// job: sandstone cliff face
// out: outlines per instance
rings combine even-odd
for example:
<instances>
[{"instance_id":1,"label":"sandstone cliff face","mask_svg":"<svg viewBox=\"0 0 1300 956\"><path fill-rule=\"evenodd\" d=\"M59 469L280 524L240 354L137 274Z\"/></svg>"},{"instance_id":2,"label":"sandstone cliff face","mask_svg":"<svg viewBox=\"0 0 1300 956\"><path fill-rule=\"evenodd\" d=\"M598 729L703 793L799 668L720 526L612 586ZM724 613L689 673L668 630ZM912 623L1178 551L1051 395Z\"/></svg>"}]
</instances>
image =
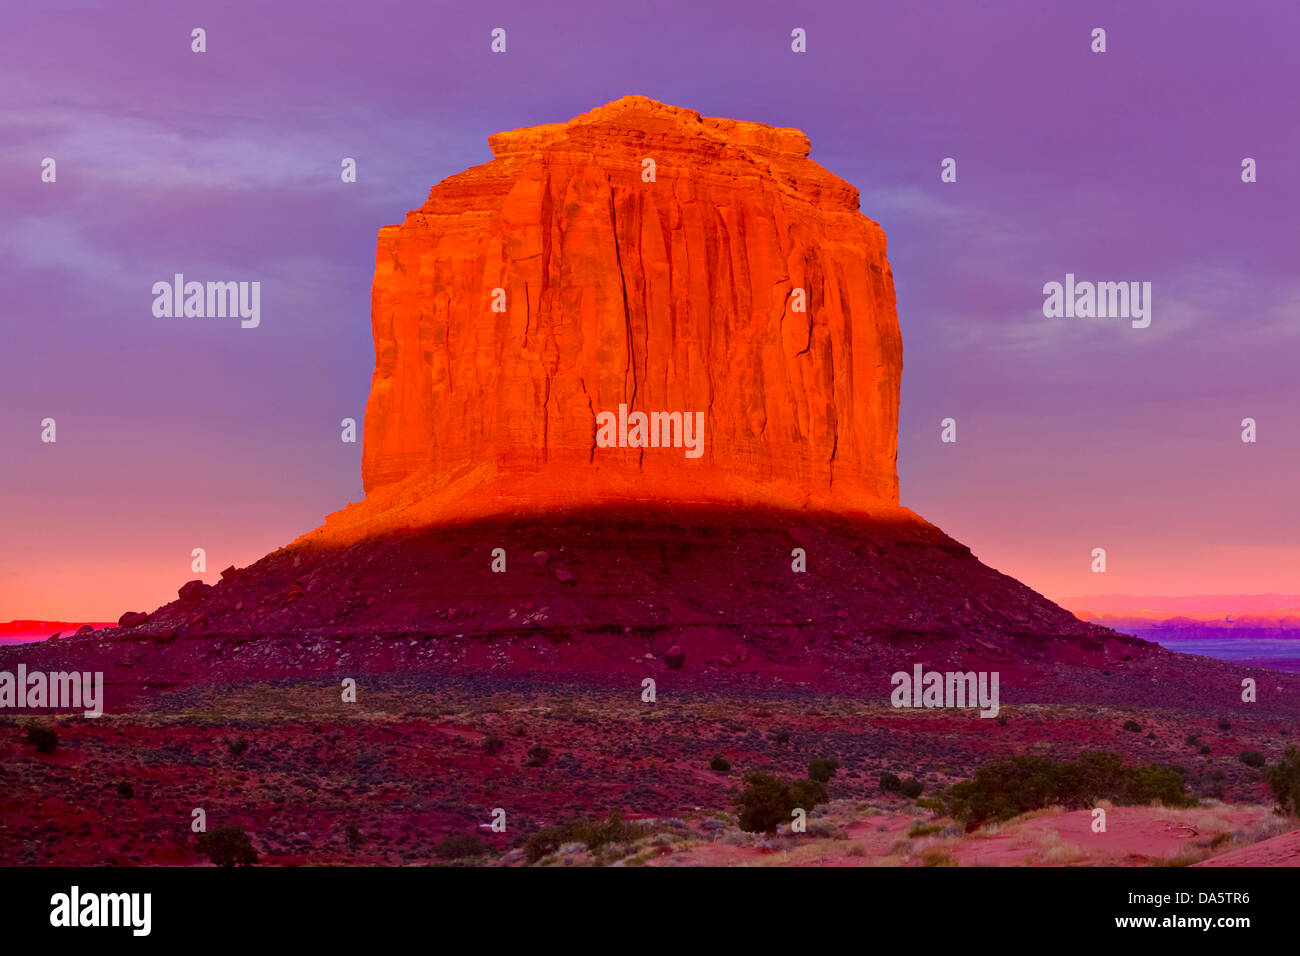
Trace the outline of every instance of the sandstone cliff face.
<instances>
[{"instance_id":1,"label":"sandstone cliff face","mask_svg":"<svg viewBox=\"0 0 1300 956\"><path fill-rule=\"evenodd\" d=\"M567 122L492 135L492 161L442 181L404 223L380 230L372 303L376 364L365 422L363 474L369 512L403 510L428 519L604 501L695 501L859 511L897 504L896 459L901 343L883 231L858 211L858 191L808 158L809 140L798 130L707 117L641 97L627 97ZM705 431L701 456L689 459L681 448L599 447L596 416L622 405L630 412L703 412ZM646 182L646 159L654 160L654 181Z\"/></svg>"}]
</instances>

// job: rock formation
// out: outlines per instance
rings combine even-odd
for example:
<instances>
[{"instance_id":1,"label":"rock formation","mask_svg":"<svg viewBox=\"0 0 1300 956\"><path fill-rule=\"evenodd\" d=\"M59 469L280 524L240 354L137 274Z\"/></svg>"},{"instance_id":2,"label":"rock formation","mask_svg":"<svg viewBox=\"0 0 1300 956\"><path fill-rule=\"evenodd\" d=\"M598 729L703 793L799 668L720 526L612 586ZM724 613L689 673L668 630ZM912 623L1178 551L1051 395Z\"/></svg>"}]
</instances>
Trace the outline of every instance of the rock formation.
<instances>
[{"instance_id":1,"label":"rock formation","mask_svg":"<svg viewBox=\"0 0 1300 956\"><path fill-rule=\"evenodd\" d=\"M684 672L733 668L778 679L848 687L920 661L962 670L993 663L1049 675L1062 665L1113 672L1144 667L1157 648L1084 623L1014 580L982 565L967 548L898 504L896 451L901 345L883 233L857 211L857 191L810 161L802 132L727 120L631 96L562 124L495 135L493 161L443 181L403 225L382 229L372 298L376 364L365 426L364 500L330 516L325 526L210 587L194 581L154 614L125 616L117 637L168 645L170 668L248 667L253 655L223 658L225 642L264 641L257 659L273 669L340 663L346 640L380 670L430 664L612 675L645 667L646 654ZM618 417L617 438L638 413L703 413L705 442L697 458L682 447L604 447L602 414Z\"/></svg>"},{"instance_id":2,"label":"rock formation","mask_svg":"<svg viewBox=\"0 0 1300 956\"><path fill-rule=\"evenodd\" d=\"M810 140L797 130L709 117L642 97L626 97L564 123L499 133L489 138L494 160L442 181L402 225L381 228L371 304L376 363L365 421L363 474L367 503L331 520L335 532L403 523L617 501L688 501L867 513L898 503L896 460L901 343L883 231L858 211L858 191L808 158ZM597 418L622 407L635 426L635 413L701 413L705 432L698 458L677 447L602 447Z\"/></svg>"}]
</instances>

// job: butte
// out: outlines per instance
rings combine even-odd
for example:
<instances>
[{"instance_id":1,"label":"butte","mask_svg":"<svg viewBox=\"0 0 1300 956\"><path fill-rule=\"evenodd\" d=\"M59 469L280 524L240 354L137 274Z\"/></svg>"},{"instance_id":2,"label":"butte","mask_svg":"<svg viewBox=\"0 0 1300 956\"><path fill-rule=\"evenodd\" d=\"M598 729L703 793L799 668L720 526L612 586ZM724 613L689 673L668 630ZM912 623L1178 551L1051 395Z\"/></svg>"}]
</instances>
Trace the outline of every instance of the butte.
<instances>
[{"instance_id":1,"label":"butte","mask_svg":"<svg viewBox=\"0 0 1300 956\"><path fill-rule=\"evenodd\" d=\"M884 233L860 211L858 190L809 159L810 141L801 131L720 118L632 95L564 122L491 135L492 161L443 180L402 223L380 229L371 303L375 364L364 429L364 500L329 516L323 526L212 586L192 581L163 609L124 618L114 638L166 643L165 671L240 676L449 669L475 674L566 675L620 681L673 670L680 681L795 685L888 697L895 669L999 669L1005 703L1031 687L1036 700L1149 701L1153 680L1187 698L1197 682L1233 700L1239 677L1079 619L1018 582L978 562L969 549L899 504L897 430L903 351ZM703 413L704 443L698 458L671 447L605 447L595 439L600 414ZM231 649L251 640L261 649L235 657Z\"/></svg>"}]
</instances>

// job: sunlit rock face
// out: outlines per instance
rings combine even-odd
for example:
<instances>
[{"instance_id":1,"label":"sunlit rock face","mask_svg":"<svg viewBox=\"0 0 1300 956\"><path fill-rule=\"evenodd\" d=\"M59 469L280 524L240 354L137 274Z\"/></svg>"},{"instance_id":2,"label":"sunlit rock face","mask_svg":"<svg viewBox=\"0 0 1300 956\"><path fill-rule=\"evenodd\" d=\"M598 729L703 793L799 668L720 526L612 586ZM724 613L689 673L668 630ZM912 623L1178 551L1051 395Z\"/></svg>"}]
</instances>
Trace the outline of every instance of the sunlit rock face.
<instances>
[{"instance_id":1,"label":"sunlit rock face","mask_svg":"<svg viewBox=\"0 0 1300 956\"><path fill-rule=\"evenodd\" d=\"M396 510L420 519L611 502L712 502L851 512L888 508L899 500L896 462L901 343L883 231L858 211L858 190L809 159L810 141L801 131L706 116L641 97L627 97L563 123L499 133L489 138L494 159L436 184L424 205L380 232L371 306L376 363L365 421L363 471L369 515ZM703 426L692 451L671 418L657 417L656 448L636 414L673 413Z\"/></svg>"}]
</instances>

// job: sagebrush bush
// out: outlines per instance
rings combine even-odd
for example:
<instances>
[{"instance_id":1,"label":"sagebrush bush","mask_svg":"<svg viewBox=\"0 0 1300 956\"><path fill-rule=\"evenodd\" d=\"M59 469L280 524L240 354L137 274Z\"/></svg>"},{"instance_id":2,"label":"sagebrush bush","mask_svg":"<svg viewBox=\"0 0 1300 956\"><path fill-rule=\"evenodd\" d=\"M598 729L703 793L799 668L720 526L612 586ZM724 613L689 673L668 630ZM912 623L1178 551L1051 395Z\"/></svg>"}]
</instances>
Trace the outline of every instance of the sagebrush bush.
<instances>
[{"instance_id":1,"label":"sagebrush bush","mask_svg":"<svg viewBox=\"0 0 1300 956\"><path fill-rule=\"evenodd\" d=\"M808 811L826 799L825 789L820 782L811 779L787 781L762 772L757 772L744 777L746 786L736 801L740 809L738 822L741 829L748 832L773 831L778 824L790 822L792 811L797 808Z\"/></svg>"},{"instance_id":2,"label":"sagebrush bush","mask_svg":"<svg viewBox=\"0 0 1300 956\"><path fill-rule=\"evenodd\" d=\"M1300 816L1300 749L1293 745L1287 748L1281 761L1269 768L1267 775L1267 781L1280 809L1285 813L1295 816Z\"/></svg>"},{"instance_id":3,"label":"sagebrush bush","mask_svg":"<svg viewBox=\"0 0 1300 956\"><path fill-rule=\"evenodd\" d=\"M198 847L200 853L207 856L214 864L222 867L251 866L257 863L258 855L247 834L242 827L234 825L222 825L211 831L199 834Z\"/></svg>"},{"instance_id":4,"label":"sagebrush bush","mask_svg":"<svg viewBox=\"0 0 1300 956\"><path fill-rule=\"evenodd\" d=\"M485 855L489 850L488 846L476 834L454 834L447 837L439 844L435 851L440 858L447 859L461 859Z\"/></svg>"},{"instance_id":5,"label":"sagebrush bush","mask_svg":"<svg viewBox=\"0 0 1300 956\"><path fill-rule=\"evenodd\" d=\"M1059 762L1042 756L1020 755L999 758L980 768L972 779L952 785L940 795L946 812L972 831L985 821L1010 819L1023 813L1059 804L1069 809L1078 809L1095 805L1097 800L1107 799L1118 805L1143 805L1158 800L1168 806L1189 806L1181 768L1153 765L1125 766L1117 754L1084 750L1075 763Z\"/></svg>"},{"instance_id":6,"label":"sagebrush bush","mask_svg":"<svg viewBox=\"0 0 1300 956\"><path fill-rule=\"evenodd\" d=\"M808 778L823 784L828 782L836 773L839 767L839 761L833 757L820 757L811 759L808 769Z\"/></svg>"},{"instance_id":7,"label":"sagebrush bush","mask_svg":"<svg viewBox=\"0 0 1300 956\"><path fill-rule=\"evenodd\" d=\"M29 745L35 746L39 753L52 753L58 746L58 734L53 728L38 724L34 724L28 727L26 740Z\"/></svg>"},{"instance_id":8,"label":"sagebrush bush","mask_svg":"<svg viewBox=\"0 0 1300 956\"><path fill-rule=\"evenodd\" d=\"M609 844L634 842L647 834L643 825L623 820L618 810L612 810L604 821L582 818L574 818L557 825L537 831L530 835L524 845L525 859L532 864L555 852L562 846L569 843L582 843L593 852Z\"/></svg>"}]
</instances>

